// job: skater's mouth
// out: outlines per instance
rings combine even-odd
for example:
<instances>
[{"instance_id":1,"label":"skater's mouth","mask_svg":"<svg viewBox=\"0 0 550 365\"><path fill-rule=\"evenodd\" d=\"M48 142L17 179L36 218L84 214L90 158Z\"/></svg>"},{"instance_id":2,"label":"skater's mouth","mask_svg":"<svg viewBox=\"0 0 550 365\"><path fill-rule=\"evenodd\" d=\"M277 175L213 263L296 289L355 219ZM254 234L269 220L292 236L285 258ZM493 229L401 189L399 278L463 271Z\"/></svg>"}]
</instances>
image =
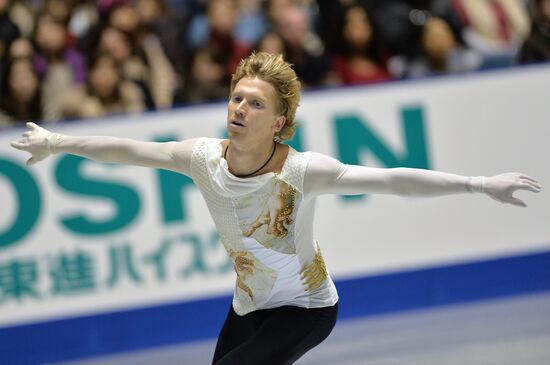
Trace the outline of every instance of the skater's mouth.
<instances>
[{"instance_id":1,"label":"skater's mouth","mask_svg":"<svg viewBox=\"0 0 550 365\"><path fill-rule=\"evenodd\" d=\"M230 124L241 127L245 127L245 126L242 122L237 120L234 120L230 122L232 123Z\"/></svg>"}]
</instances>

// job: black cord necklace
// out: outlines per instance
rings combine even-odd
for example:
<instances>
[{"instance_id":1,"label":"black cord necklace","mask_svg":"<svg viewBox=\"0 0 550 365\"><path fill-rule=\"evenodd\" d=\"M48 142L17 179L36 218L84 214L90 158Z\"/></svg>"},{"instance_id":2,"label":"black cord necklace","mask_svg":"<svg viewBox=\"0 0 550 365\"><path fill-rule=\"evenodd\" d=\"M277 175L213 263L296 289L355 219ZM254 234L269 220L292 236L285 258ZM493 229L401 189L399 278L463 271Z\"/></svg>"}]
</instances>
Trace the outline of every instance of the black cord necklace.
<instances>
[{"instance_id":1,"label":"black cord necklace","mask_svg":"<svg viewBox=\"0 0 550 365\"><path fill-rule=\"evenodd\" d=\"M250 177L254 175L263 169L271 160L274 155L276 148L277 143L274 140L274 146L270 156L264 164L259 168L253 172L249 174L243 175L233 175L239 178L245 178ZM230 144L228 144L224 152L223 158L227 161L226 155Z\"/></svg>"}]
</instances>

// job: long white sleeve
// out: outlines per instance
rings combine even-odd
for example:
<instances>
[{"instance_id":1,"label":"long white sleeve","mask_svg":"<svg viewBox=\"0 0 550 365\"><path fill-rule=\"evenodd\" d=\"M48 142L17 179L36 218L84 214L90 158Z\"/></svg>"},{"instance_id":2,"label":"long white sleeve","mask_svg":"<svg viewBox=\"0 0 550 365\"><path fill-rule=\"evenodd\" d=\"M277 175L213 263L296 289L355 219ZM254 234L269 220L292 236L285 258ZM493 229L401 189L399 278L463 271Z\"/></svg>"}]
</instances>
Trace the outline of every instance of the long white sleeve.
<instances>
[{"instance_id":1,"label":"long white sleeve","mask_svg":"<svg viewBox=\"0 0 550 365\"><path fill-rule=\"evenodd\" d=\"M191 155L196 139L191 139L179 142L145 142L122 138L102 136L71 136L54 133L48 138L50 142L50 149L52 153L58 153L62 152L81 156L102 162L124 164L157 168L170 170L182 173L186 175L190 175L190 167Z\"/></svg>"},{"instance_id":2,"label":"long white sleeve","mask_svg":"<svg viewBox=\"0 0 550 365\"><path fill-rule=\"evenodd\" d=\"M345 195L366 194L392 194L404 196L436 196L477 191L482 192L482 177L470 177L428 170L409 168L376 168L344 164L337 160L319 153L313 153L304 178L304 196L315 196L323 194L341 194Z\"/></svg>"},{"instance_id":3,"label":"long white sleeve","mask_svg":"<svg viewBox=\"0 0 550 365\"><path fill-rule=\"evenodd\" d=\"M481 192L500 202L526 207L526 203L512 195L518 190L526 190L539 193L543 187L533 178L523 173L505 173L489 177L470 177L428 170L409 168L384 169L344 164L330 157L317 153L312 153L304 178L304 196L309 197L324 194L368 194L373 193L412 196L436 196L469 192ZM30 166L45 159L51 154L61 152L77 155L103 162L126 164L166 169L190 175L191 155L197 139L192 139L180 142L157 143L153 142L141 142L124 138L91 136L79 137L53 133L29 121L27 125L30 130L24 133L21 140L10 142L12 147L30 153L31 157L26 162Z\"/></svg>"}]
</instances>

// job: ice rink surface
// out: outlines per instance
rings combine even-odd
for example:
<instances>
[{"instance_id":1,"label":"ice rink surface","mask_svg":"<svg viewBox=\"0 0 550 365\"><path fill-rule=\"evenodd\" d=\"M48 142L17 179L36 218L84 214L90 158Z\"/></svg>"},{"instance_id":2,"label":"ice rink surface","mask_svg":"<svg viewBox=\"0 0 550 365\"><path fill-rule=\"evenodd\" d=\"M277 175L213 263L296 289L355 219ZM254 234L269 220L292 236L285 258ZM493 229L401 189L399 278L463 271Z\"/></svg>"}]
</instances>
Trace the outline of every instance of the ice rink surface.
<instances>
[{"instance_id":1,"label":"ice rink surface","mask_svg":"<svg viewBox=\"0 0 550 365\"><path fill-rule=\"evenodd\" d=\"M550 292L533 294L437 307L433 308L351 319L340 320L329 338L298 361L296 365L433 365L550 365ZM64 365L209 365L215 344L213 339L210 340L117 355L62 363Z\"/></svg>"}]
</instances>

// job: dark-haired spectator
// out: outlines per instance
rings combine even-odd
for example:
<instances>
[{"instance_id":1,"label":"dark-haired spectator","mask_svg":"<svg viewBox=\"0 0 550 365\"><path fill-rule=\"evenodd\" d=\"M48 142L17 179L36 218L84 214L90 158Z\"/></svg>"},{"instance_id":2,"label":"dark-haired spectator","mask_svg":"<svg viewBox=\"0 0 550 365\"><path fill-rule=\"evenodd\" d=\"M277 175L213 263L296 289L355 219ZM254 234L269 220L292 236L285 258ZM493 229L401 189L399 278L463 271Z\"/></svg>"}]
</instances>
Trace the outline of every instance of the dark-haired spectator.
<instances>
[{"instance_id":1,"label":"dark-haired spectator","mask_svg":"<svg viewBox=\"0 0 550 365\"><path fill-rule=\"evenodd\" d=\"M416 57L406 57L402 55L398 55L391 58L389 68L393 75L398 78L409 77L418 77L444 73L449 73L473 71L479 69L483 64L483 58L480 54L473 50L468 49L459 43L454 34L449 24L441 18L435 17L430 17L422 28L421 37L421 48L422 52Z\"/></svg>"},{"instance_id":2,"label":"dark-haired spectator","mask_svg":"<svg viewBox=\"0 0 550 365\"><path fill-rule=\"evenodd\" d=\"M28 121L39 121L43 119L43 110L42 106L39 79L31 60L27 58L16 58L8 61L2 78L1 87L0 110L0 125L4 126L27 122Z\"/></svg>"},{"instance_id":3,"label":"dark-haired spectator","mask_svg":"<svg viewBox=\"0 0 550 365\"><path fill-rule=\"evenodd\" d=\"M56 120L60 117L59 110L59 105L60 99L63 95L74 87L85 82L87 75L87 67L85 58L75 48L71 47L67 44L68 32L66 25L47 14L42 14L37 20L34 38L37 49L37 53L35 57L34 64L40 78L42 88L44 107L44 118L47 120Z\"/></svg>"},{"instance_id":4,"label":"dark-haired spectator","mask_svg":"<svg viewBox=\"0 0 550 365\"><path fill-rule=\"evenodd\" d=\"M111 3L109 7L105 8L105 14L108 19L108 24L128 34L136 34L140 26L140 21L139 14L134 4L127 0L118 0Z\"/></svg>"},{"instance_id":5,"label":"dark-haired spectator","mask_svg":"<svg viewBox=\"0 0 550 365\"><path fill-rule=\"evenodd\" d=\"M227 99L229 92L229 77L227 76L224 56L220 54L218 50L206 46L196 50L193 55L189 63L189 71L186 77L187 81L184 88L179 90L175 97L174 104L191 103Z\"/></svg>"},{"instance_id":6,"label":"dark-haired spectator","mask_svg":"<svg viewBox=\"0 0 550 365\"><path fill-rule=\"evenodd\" d=\"M450 26L456 38L461 40L464 23L453 5L456 0L385 0L376 2L375 1L372 10L374 23L378 26L381 36L388 48L390 53L396 55L403 55L408 58L413 58L422 53L421 44L421 34L426 23L431 17L438 17L444 19Z\"/></svg>"},{"instance_id":7,"label":"dark-haired spectator","mask_svg":"<svg viewBox=\"0 0 550 365\"><path fill-rule=\"evenodd\" d=\"M550 0L530 0L529 5L529 10L532 21L531 31L528 37L522 46L519 55L519 61L523 63L532 62L540 62L550 60Z\"/></svg>"},{"instance_id":8,"label":"dark-haired spectator","mask_svg":"<svg viewBox=\"0 0 550 365\"><path fill-rule=\"evenodd\" d=\"M382 48L380 40L372 22L365 8L359 5L355 5L346 8L343 17L341 35L341 42L342 48L341 52L333 52L332 63L335 72L343 84L362 84L386 81L392 78L386 68L384 51Z\"/></svg>"},{"instance_id":9,"label":"dark-haired spectator","mask_svg":"<svg viewBox=\"0 0 550 365\"><path fill-rule=\"evenodd\" d=\"M157 37L162 47L164 52L170 61L172 66L177 73L183 73L184 69L184 60L185 54L183 48L181 47L182 41L181 37L182 29L178 23L184 22L182 18L174 15L170 10L165 0L135 0L136 9L139 16L141 27L139 36L143 39L150 35Z\"/></svg>"},{"instance_id":10,"label":"dark-haired spectator","mask_svg":"<svg viewBox=\"0 0 550 365\"><path fill-rule=\"evenodd\" d=\"M146 100L147 109L154 109L154 103L149 85L149 70L146 64L137 54L135 44L130 36L116 28L107 26L100 31L97 45L95 48L97 53L105 53L109 55L114 59L121 71L124 78L133 82L141 88Z\"/></svg>"},{"instance_id":11,"label":"dark-haired spectator","mask_svg":"<svg viewBox=\"0 0 550 365\"><path fill-rule=\"evenodd\" d=\"M146 108L142 92L138 86L131 82L124 80L119 67L113 58L106 54L101 54L91 61L89 75L86 85L75 89L64 96L61 109L63 118L84 118L99 117L117 113L134 113L144 111Z\"/></svg>"}]
</instances>

